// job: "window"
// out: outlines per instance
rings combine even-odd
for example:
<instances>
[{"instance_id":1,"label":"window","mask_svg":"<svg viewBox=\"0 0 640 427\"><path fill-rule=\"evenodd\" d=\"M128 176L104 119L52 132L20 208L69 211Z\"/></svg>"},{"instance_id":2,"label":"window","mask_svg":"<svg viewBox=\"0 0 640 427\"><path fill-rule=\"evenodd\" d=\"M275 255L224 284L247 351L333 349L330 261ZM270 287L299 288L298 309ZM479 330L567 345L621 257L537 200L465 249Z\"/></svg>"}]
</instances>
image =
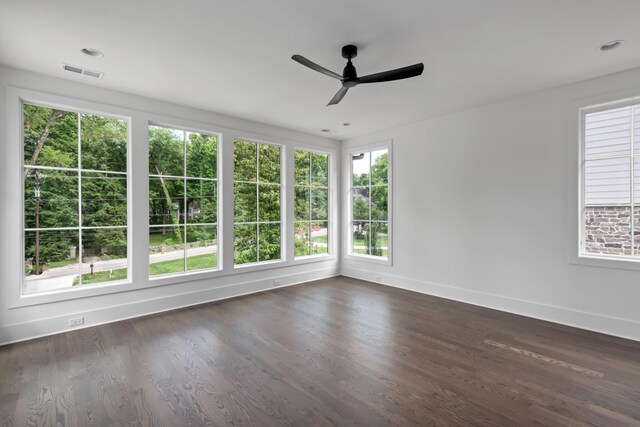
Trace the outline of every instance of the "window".
<instances>
[{"instance_id":1,"label":"window","mask_svg":"<svg viewBox=\"0 0 640 427\"><path fill-rule=\"evenodd\" d=\"M582 222L581 255L640 260L640 211L638 207L640 199L640 138L635 135L640 135L640 105L627 105L585 111L583 116L582 203Z\"/></svg>"},{"instance_id":2,"label":"window","mask_svg":"<svg viewBox=\"0 0 640 427\"><path fill-rule=\"evenodd\" d=\"M234 230L235 248L234 259L236 265L276 260L281 259L281 148L275 145L238 140L234 142Z\"/></svg>"},{"instance_id":3,"label":"window","mask_svg":"<svg viewBox=\"0 0 640 427\"><path fill-rule=\"evenodd\" d=\"M329 236L328 232L329 216L329 155L296 150L294 154L295 170L295 223L294 244L296 257L329 253Z\"/></svg>"},{"instance_id":4,"label":"window","mask_svg":"<svg viewBox=\"0 0 640 427\"><path fill-rule=\"evenodd\" d=\"M151 125L149 132L149 275L155 276L195 271L216 269L218 265L217 193L218 189L217 174L217 159L218 137L214 135Z\"/></svg>"},{"instance_id":5,"label":"window","mask_svg":"<svg viewBox=\"0 0 640 427\"><path fill-rule=\"evenodd\" d=\"M98 283L121 282L129 279L128 242L128 171L127 167L128 125L125 120L86 113L75 112L24 103L23 108L23 129L24 235L24 295L82 287Z\"/></svg>"},{"instance_id":6,"label":"window","mask_svg":"<svg viewBox=\"0 0 640 427\"><path fill-rule=\"evenodd\" d=\"M351 166L350 204L351 210L351 232L349 254L354 255L373 257L380 259L388 259L389 254L388 198L389 194L388 175L389 157L388 148L378 150L355 153L350 154Z\"/></svg>"}]
</instances>

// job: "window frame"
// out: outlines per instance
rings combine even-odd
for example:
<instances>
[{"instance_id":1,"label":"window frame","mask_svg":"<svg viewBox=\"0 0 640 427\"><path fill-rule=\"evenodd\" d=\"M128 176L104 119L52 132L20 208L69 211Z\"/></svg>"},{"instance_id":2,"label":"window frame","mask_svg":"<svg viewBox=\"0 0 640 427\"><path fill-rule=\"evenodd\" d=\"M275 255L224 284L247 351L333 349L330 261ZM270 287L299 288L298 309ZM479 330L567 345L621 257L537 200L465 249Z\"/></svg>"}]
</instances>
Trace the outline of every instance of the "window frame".
<instances>
[{"instance_id":1,"label":"window frame","mask_svg":"<svg viewBox=\"0 0 640 427\"><path fill-rule=\"evenodd\" d=\"M320 261L335 259L335 246L336 233L334 233L335 226L334 209L334 159L334 154L328 151L306 147L296 146L291 151L291 155L293 159L293 180L291 185L292 189L292 198L294 210L291 214L291 221L294 239L292 255L293 261L297 263ZM328 240L327 253L295 256L295 223L303 221L296 221L295 217L295 190L298 185L296 185L295 170L295 151L302 151L307 153L325 155L327 156L327 189L328 193L327 204L327 234ZM311 188L309 185L305 187Z\"/></svg>"},{"instance_id":2,"label":"window frame","mask_svg":"<svg viewBox=\"0 0 640 427\"><path fill-rule=\"evenodd\" d=\"M569 193L575 196L568 199L567 211L569 227L568 226L569 248L568 260L569 264L628 270L640 271L640 259L626 256L588 253L584 251L586 243L584 238L585 226L584 220L585 206L585 119L587 114L634 105L640 104L639 89L598 96L576 101L570 104L570 123L572 124L571 139L576 142L572 145L575 149L569 150ZM630 180L633 180L633 172Z\"/></svg>"},{"instance_id":3,"label":"window frame","mask_svg":"<svg viewBox=\"0 0 640 427\"><path fill-rule=\"evenodd\" d=\"M232 138L231 146L232 158L235 152L235 142L245 142L254 143L258 145L268 145L280 147L280 181L279 185L280 205L280 258L272 260L259 261L259 231L256 236L257 261L248 263L238 264L235 263L235 229L236 225L235 216L235 161L231 168L232 186L231 184L232 216L232 240L234 251L232 259L232 271L244 269L253 269L263 267L267 267L287 263L289 254L287 247L287 236L288 218L286 206L287 206L287 175L286 160L289 156L286 144L268 141L257 138L238 135ZM259 197L256 197L256 223L259 229ZM256 169L256 177L259 177L259 158L257 158ZM259 189L260 182L256 179L255 185ZM240 224L250 224L253 222L243 222ZM267 223L276 223L274 220ZM255 183L247 182L252 185Z\"/></svg>"},{"instance_id":4,"label":"window frame","mask_svg":"<svg viewBox=\"0 0 640 427\"><path fill-rule=\"evenodd\" d=\"M345 192L343 198L345 209L344 231L343 235L344 249L344 257L347 259L367 262L391 266L393 263L393 149L392 151L393 140L386 140L377 142L348 147L344 156L346 164L344 168L345 172ZM387 254L387 258L364 254L357 254L352 252L353 242L353 230L352 221L353 210L352 187L353 170L352 155L361 153L377 151L386 149L388 154L387 198Z\"/></svg>"},{"instance_id":5,"label":"window frame","mask_svg":"<svg viewBox=\"0 0 640 427\"><path fill-rule=\"evenodd\" d=\"M7 235L8 241L19 242L19 251L8 251L15 256L11 264L17 267L14 273L16 280L11 282L20 285L8 287L8 301L11 308L63 301L90 296L122 292L130 289L133 282L134 267L133 240L133 210L132 157L133 111L92 102L80 100L14 87L7 87L7 141L18 141L13 144L7 144L7 154L9 166L7 188L11 190L17 188L14 208L9 211L9 223L20 224L20 227L10 227ZM24 104L60 109L79 114L88 114L123 120L127 125L127 226L127 279L110 282L96 283L86 287L75 287L35 293L25 293L24 266L25 237L24 216L24 149L23 145L24 117ZM82 228L79 221L78 229ZM9 201L8 206L14 205Z\"/></svg>"},{"instance_id":6,"label":"window frame","mask_svg":"<svg viewBox=\"0 0 640 427\"><path fill-rule=\"evenodd\" d=\"M170 124L162 120L152 120L150 119L146 121L147 130L153 126L174 130L204 134L216 137L216 228L217 262L217 268L188 271L185 266L185 271L152 276L150 273L150 253L147 246L147 279L151 285L164 284L175 284L207 277L221 272L224 268L224 245L222 244L222 220L223 216L222 207L222 193L223 180L221 163L223 134L220 130L214 131L205 127L195 126L183 123L179 124ZM185 180L198 178L191 178L187 176L186 139L185 141L184 156L183 161L184 167L183 176L178 178ZM147 213L147 223L146 232L148 237L152 227ZM146 162L147 186L152 175L149 172L148 163ZM147 143L146 147L147 161L149 156L148 131L147 133ZM179 225L185 229L190 225L200 225L184 223ZM146 197L148 205L149 188L147 187ZM186 255L183 259L186 267L187 260ZM185 201L187 196L185 191Z\"/></svg>"}]
</instances>

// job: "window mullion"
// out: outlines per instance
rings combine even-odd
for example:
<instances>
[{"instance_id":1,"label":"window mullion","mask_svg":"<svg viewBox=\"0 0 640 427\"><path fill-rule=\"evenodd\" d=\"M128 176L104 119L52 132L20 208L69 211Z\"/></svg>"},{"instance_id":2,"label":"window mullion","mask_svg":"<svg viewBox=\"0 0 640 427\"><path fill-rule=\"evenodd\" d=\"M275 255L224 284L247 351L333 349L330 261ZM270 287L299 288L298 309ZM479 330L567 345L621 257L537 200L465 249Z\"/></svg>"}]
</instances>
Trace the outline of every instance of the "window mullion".
<instances>
[{"instance_id":1,"label":"window mullion","mask_svg":"<svg viewBox=\"0 0 640 427\"><path fill-rule=\"evenodd\" d=\"M83 258L84 248L82 236L83 234L82 202L82 154L81 150L82 142L81 134L82 130L81 123L81 114L77 113L78 153L78 239L79 261L79 279L78 283L81 287L83 280Z\"/></svg>"},{"instance_id":2,"label":"window mullion","mask_svg":"<svg viewBox=\"0 0 640 427\"><path fill-rule=\"evenodd\" d=\"M632 105L630 112L630 156L630 169L631 167L630 176L630 206L631 210L630 214L631 254L632 258L636 254L635 247L635 173L634 140L634 112L635 106Z\"/></svg>"},{"instance_id":3,"label":"window mullion","mask_svg":"<svg viewBox=\"0 0 640 427\"><path fill-rule=\"evenodd\" d=\"M186 272L187 270L187 228L186 226L187 220L187 162L186 132L184 129L182 132L183 146L183 213L182 211L183 219L182 223L183 235L184 252L183 265L183 271Z\"/></svg>"}]
</instances>

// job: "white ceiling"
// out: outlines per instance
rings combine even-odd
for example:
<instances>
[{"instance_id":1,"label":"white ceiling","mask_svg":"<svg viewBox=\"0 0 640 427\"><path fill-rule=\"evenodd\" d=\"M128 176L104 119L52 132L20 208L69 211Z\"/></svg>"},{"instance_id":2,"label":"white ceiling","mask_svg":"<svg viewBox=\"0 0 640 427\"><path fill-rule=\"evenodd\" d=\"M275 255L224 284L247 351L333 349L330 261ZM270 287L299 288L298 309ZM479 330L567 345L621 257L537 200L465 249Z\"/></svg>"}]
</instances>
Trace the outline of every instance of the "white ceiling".
<instances>
[{"instance_id":1,"label":"white ceiling","mask_svg":"<svg viewBox=\"0 0 640 427\"><path fill-rule=\"evenodd\" d=\"M640 0L321 0L224 0L0 0L0 63L50 75L340 139L367 134L390 127L487 103L492 101L640 66ZM297 53L341 74L345 61L340 54L341 46L351 43L359 46L359 55L354 61L360 76L423 61L426 71L419 77L402 81L360 86L352 89L338 106L325 107L341 83L304 67L289 58ZM103 81L71 74L60 69L63 62L105 72ZM597 50L600 44L617 38L628 41L622 48L604 53ZM94 47L104 52L104 58L92 58L79 53L82 47ZM322 128L332 129L330 134L319 133ZM354 123L349 128L341 126L343 122Z\"/></svg>"}]
</instances>

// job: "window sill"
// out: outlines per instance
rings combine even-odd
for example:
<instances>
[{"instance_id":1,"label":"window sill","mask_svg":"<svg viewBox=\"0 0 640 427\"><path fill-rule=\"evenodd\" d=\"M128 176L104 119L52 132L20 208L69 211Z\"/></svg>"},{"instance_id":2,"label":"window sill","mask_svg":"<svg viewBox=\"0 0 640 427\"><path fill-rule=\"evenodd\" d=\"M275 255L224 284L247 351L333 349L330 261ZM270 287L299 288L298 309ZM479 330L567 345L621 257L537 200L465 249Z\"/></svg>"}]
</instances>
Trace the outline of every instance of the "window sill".
<instances>
[{"instance_id":1,"label":"window sill","mask_svg":"<svg viewBox=\"0 0 640 427\"><path fill-rule=\"evenodd\" d=\"M30 294L21 295L18 300L10 304L9 308L15 308L68 301L83 298L103 295L124 292L134 289L130 280L124 280L101 284L84 285L87 287L74 287L67 289L62 289L50 291L45 293L41 292Z\"/></svg>"},{"instance_id":2,"label":"window sill","mask_svg":"<svg viewBox=\"0 0 640 427\"><path fill-rule=\"evenodd\" d=\"M392 265L391 257L384 258L367 255L346 254L345 259L356 261L364 262L382 265Z\"/></svg>"},{"instance_id":3,"label":"window sill","mask_svg":"<svg viewBox=\"0 0 640 427\"><path fill-rule=\"evenodd\" d=\"M573 257L570 261L571 264L605 268L622 269L636 271L640 271L640 259L631 259L615 256L589 255L582 254Z\"/></svg>"}]
</instances>

